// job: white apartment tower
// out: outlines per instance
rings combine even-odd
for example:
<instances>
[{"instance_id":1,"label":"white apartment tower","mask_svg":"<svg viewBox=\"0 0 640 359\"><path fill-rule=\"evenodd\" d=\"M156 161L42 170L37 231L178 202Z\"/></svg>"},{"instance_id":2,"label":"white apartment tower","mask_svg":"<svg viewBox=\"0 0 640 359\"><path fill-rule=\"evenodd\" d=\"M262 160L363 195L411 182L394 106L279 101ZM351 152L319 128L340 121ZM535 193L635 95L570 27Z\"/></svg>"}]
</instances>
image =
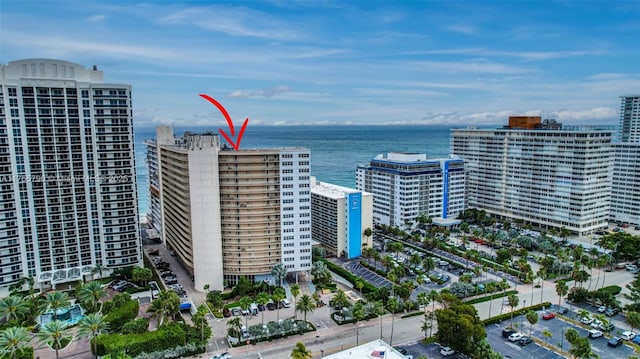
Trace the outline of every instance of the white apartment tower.
<instances>
[{"instance_id":1,"label":"white apartment tower","mask_svg":"<svg viewBox=\"0 0 640 359\"><path fill-rule=\"evenodd\" d=\"M356 184L358 190L365 191L373 194L373 217L374 223L400 227L422 215L441 220L456 217L465 207L465 164L462 159L455 156L449 158L433 159L428 159L425 154L409 153L392 153L385 155L381 154L376 156L368 165L359 165L356 172Z\"/></svg>"},{"instance_id":2,"label":"white apartment tower","mask_svg":"<svg viewBox=\"0 0 640 359\"><path fill-rule=\"evenodd\" d=\"M610 221L635 225L640 225L640 142L636 143L628 143L616 143L612 144L612 150L614 158L611 197L611 212Z\"/></svg>"},{"instance_id":3,"label":"white apartment tower","mask_svg":"<svg viewBox=\"0 0 640 359\"><path fill-rule=\"evenodd\" d=\"M152 199L155 191L157 201L150 201L150 218L160 217L156 227L161 229L161 238L166 247L175 251L179 260L193 276L196 290L202 290L207 283L213 289L222 290L224 281L230 284L236 283L240 275L254 281L271 279L271 270L276 263L283 263L290 273L307 272L311 267L310 153L306 148L249 149L236 151L220 144L219 137L210 133L200 135L187 133L182 137L174 137L172 127L159 126L156 141L147 141L147 160L151 176L152 168L157 169L156 189L150 188Z\"/></svg>"},{"instance_id":4,"label":"white apartment tower","mask_svg":"<svg viewBox=\"0 0 640 359\"><path fill-rule=\"evenodd\" d=\"M640 143L640 95L634 95L632 96L621 96L620 123L620 142L627 142Z\"/></svg>"},{"instance_id":5,"label":"white apartment tower","mask_svg":"<svg viewBox=\"0 0 640 359\"><path fill-rule=\"evenodd\" d=\"M65 61L46 59L26 59L0 65L0 285L2 291L22 277L34 277L41 288L79 280L91 274L95 266L111 269L142 264L141 246L138 230L138 215L135 178L135 162L131 102L131 89L129 85L104 83L103 72Z\"/></svg>"},{"instance_id":6,"label":"white apartment tower","mask_svg":"<svg viewBox=\"0 0 640 359\"><path fill-rule=\"evenodd\" d=\"M611 129L607 127L566 126L560 129L528 129L520 128L484 129L470 128L452 130L451 148L453 153L465 160L467 174L466 193L468 207L482 209L495 217L521 221L543 228L565 228L581 236L607 226L610 202L612 161L611 150Z\"/></svg>"},{"instance_id":7,"label":"white apartment tower","mask_svg":"<svg viewBox=\"0 0 640 359\"><path fill-rule=\"evenodd\" d=\"M366 236L365 231L368 229L373 230L373 195L369 193L328 183L316 181L312 176L311 190L312 238L322 244L327 251L337 256L343 256L348 259L360 257L364 249L372 247L372 236Z\"/></svg>"}]
</instances>

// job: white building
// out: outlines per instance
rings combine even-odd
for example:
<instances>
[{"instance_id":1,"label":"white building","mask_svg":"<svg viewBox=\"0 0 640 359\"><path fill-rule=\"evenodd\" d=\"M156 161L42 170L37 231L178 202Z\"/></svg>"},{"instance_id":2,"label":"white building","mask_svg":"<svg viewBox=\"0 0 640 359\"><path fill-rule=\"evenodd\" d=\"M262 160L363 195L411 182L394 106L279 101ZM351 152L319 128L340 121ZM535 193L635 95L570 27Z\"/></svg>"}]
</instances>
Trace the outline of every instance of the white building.
<instances>
[{"instance_id":1,"label":"white building","mask_svg":"<svg viewBox=\"0 0 640 359\"><path fill-rule=\"evenodd\" d=\"M634 95L632 96L621 96L620 123L620 142L627 142L640 143L640 95Z\"/></svg>"},{"instance_id":2,"label":"white building","mask_svg":"<svg viewBox=\"0 0 640 359\"><path fill-rule=\"evenodd\" d=\"M211 289L222 290L225 279L230 285L236 283L240 275L254 281L271 279L271 270L276 263L283 263L289 273L308 272L311 267L310 153L305 148L249 149L236 151L221 145L217 135L185 133L184 137L174 137L172 127L159 126L156 141L146 141L149 147L147 160L150 168L157 168L157 206L151 201L150 214L159 213L162 240L166 247L175 251L178 259L194 277L195 288L200 291L207 283ZM150 188L152 198L154 189Z\"/></svg>"},{"instance_id":3,"label":"white building","mask_svg":"<svg viewBox=\"0 0 640 359\"><path fill-rule=\"evenodd\" d=\"M350 259L360 257L363 249L372 247L372 237L365 235L366 228L373 230L372 212L373 208L373 197L371 193L361 191L328 183L318 182L312 176L311 183L312 238L323 245L328 251L335 255L343 256Z\"/></svg>"},{"instance_id":4,"label":"white building","mask_svg":"<svg viewBox=\"0 0 640 359\"><path fill-rule=\"evenodd\" d=\"M496 217L522 221L543 228L564 228L581 235L606 227L610 203L612 162L611 149L611 127L565 127L561 129L482 129L472 128L452 130L451 151L465 160L467 176L466 190L467 206L471 208L479 208Z\"/></svg>"},{"instance_id":5,"label":"white building","mask_svg":"<svg viewBox=\"0 0 640 359\"><path fill-rule=\"evenodd\" d=\"M396 226L404 226L407 221L414 221L418 216L423 215L439 220L455 217L465 208L465 165L462 159L455 156L449 158L433 159L427 159L426 154L408 153L392 153L385 155L381 154L377 156L367 165L359 165L356 174L356 183L358 190L369 192L374 195L373 218L375 223Z\"/></svg>"},{"instance_id":6,"label":"white building","mask_svg":"<svg viewBox=\"0 0 640 359\"><path fill-rule=\"evenodd\" d=\"M640 225L640 142L636 143L614 143L612 146L614 159L611 198L611 210L610 221L614 221L620 223L627 223L635 225Z\"/></svg>"},{"instance_id":7,"label":"white building","mask_svg":"<svg viewBox=\"0 0 640 359\"><path fill-rule=\"evenodd\" d=\"M34 277L40 287L81 280L97 266L112 269L143 264L139 234L131 102L131 89L129 85L104 83L103 72L66 61L46 59L25 59L0 66L0 247L0 291L6 293L6 287L23 277Z\"/></svg>"},{"instance_id":8,"label":"white building","mask_svg":"<svg viewBox=\"0 0 640 359\"><path fill-rule=\"evenodd\" d=\"M350 348L332 354L321 356L325 359L406 359L406 357L387 343L381 340L376 340Z\"/></svg>"}]
</instances>

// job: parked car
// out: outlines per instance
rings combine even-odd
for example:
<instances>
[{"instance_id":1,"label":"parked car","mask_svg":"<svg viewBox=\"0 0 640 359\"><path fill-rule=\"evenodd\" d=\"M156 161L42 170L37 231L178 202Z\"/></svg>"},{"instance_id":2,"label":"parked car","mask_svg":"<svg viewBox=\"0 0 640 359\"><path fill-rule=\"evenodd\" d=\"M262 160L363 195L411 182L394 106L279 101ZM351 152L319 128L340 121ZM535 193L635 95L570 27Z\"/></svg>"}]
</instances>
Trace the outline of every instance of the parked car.
<instances>
[{"instance_id":1,"label":"parked car","mask_svg":"<svg viewBox=\"0 0 640 359\"><path fill-rule=\"evenodd\" d=\"M218 354L211 357L211 359L232 359L232 355L227 352L223 352L223 353Z\"/></svg>"},{"instance_id":2,"label":"parked car","mask_svg":"<svg viewBox=\"0 0 640 359\"><path fill-rule=\"evenodd\" d=\"M605 315L611 317L617 315L620 311L620 309L618 308L609 308L605 311Z\"/></svg>"},{"instance_id":3,"label":"parked car","mask_svg":"<svg viewBox=\"0 0 640 359\"><path fill-rule=\"evenodd\" d=\"M636 335L632 341L635 344L640 345L640 335Z\"/></svg>"},{"instance_id":4,"label":"parked car","mask_svg":"<svg viewBox=\"0 0 640 359\"><path fill-rule=\"evenodd\" d=\"M589 316L586 316L581 319L581 323L586 324L584 325L588 325L592 323L594 319L593 318Z\"/></svg>"},{"instance_id":5,"label":"parked car","mask_svg":"<svg viewBox=\"0 0 640 359\"><path fill-rule=\"evenodd\" d=\"M284 308L289 308L291 305L290 301L286 298L281 300L281 303Z\"/></svg>"},{"instance_id":6,"label":"parked car","mask_svg":"<svg viewBox=\"0 0 640 359\"><path fill-rule=\"evenodd\" d=\"M561 314L564 315L568 313L569 312L568 308L564 307L560 307L557 312L559 313L557 314Z\"/></svg>"},{"instance_id":7,"label":"parked car","mask_svg":"<svg viewBox=\"0 0 640 359\"><path fill-rule=\"evenodd\" d=\"M516 332L512 334L508 337L508 340L512 342L516 342L520 340L523 336L523 334Z\"/></svg>"},{"instance_id":8,"label":"parked car","mask_svg":"<svg viewBox=\"0 0 640 359\"><path fill-rule=\"evenodd\" d=\"M226 317L230 317L231 315L231 313L229 309L227 308L223 308L223 316Z\"/></svg>"},{"instance_id":9,"label":"parked car","mask_svg":"<svg viewBox=\"0 0 640 359\"><path fill-rule=\"evenodd\" d=\"M264 304L258 304L258 310L261 311L265 311L266 309L266 308Z\"/></svg>"},{"instance_id":10,"label":"parked car","mask_svg":"<svg viewBox=\"0 0 640 359\"><path fill-rule=\"evenodd\" d=\"M168 270L166 271L162 271L160 272L160 276L163 278L170 276L175 276L173 271Z\"/></svg>"},{"instance_id":11,"label":"parked car","mask_svg":"<svg viewBox=\"0 0 640 359\"><path fill-rule=\"evenodd\" d=\"M637 335L633 332L629 331L626 331L622 333L620 337L624 340L629 340L629 341L633 339Z\"/></svg>"},{"instance_id":12,"label":"parked car","mask_svg":"<svg viewBox=\"0 0 640 359\"><path fill-rule=\"evenodd\" d=\"M607 309L606 306L599 306L597 309L598 312L601 313L605 313Z\"/></svg>"},{"instance_id":13,"label":"parked car","mask_svg":"<svg viewBox=\"0 0 640 359\"><path fill-rule=\"evenodd\" d=\"M231 313L235 316L240 316L241 314L241 309L236 307L231 309Z\"/></svg>"},{"instance_id":14,"label":"parked car","mask_svg":"<svg viewBox=\"0 0 640 359\"><path fill-rule=\"evenodd\" d=\"M268 302L266 306L269 311L272 311L276 309L275 304L272 302Z\"/></svg>"},{"instance_id":15,"label":"parked car","mask_svg":"<svg viewBox=\"0 0 640 359\"><path fill-rule=\"evenodd\" d=\"M527 336L523 336L518 342L518 345L523 346L523 347L528 345L532 343L533 341L533 339Z\"/></svg>"},{"instance_id":16,"label":"parked car","mask_svg":"<svg viewBox=\"0 0 640 359\"><path fill-rule=\"evenodd\" d=\"M592 329L588 331L588 337L594 339L598 338L603 336L603 333L601 331L594 329Z\"/></svg>"},{"instance_id":17,"label":"parked car","mask_svg":"<svg viewBox=\"0 0 640 359\"><path fill-rule=\"evenodd\" d=\"M608 323L605 325L604 323L600 323L597 329L604 331L610 332L611 331L615 329L615 328L614 324L610 323Z\"/></svg>"},{"instance_id":18,"label":"parked car","mask_svg":"<svg viewBox=\"0 0 640 359\"><path fill-rule=\"evenodd\" d=\"M607 345L611 347L617 347L623 344L623 342L622 338L618 337L613 337L608 341Z\"/></svg>"},{"instance_id":19,"label":"parked car","mask_svg":"<svg viewBox=\"0 0 640 359\"><path fill-rule=\"evenodd\" d=\"M547 312L543 314L542 319L546 320L550 320L554 318L555 318L555 313L551 312Z\"/></svg>"},{"instance_id":20,"label":"parked car","mask_svg":"<svg viewBox=\"0 0 640 359\"><path fill-rule=\"evenodd\" d=\"M502 330L502 335L504 338L508 338L511 334L516 333L516 330L512 329L514 328L507 327Z\"/></svg>"},{"instance_id":21,"label":"parked car","mask_svg":"<svg viewBox=\"0 0 640 359\"><path fill-rule=\"evenodd\" d=\"M456 352L456 351L449 347L445 347L440 350L440 354L443 356L450 356L455 354Z\"/></svg>"}]
</instances>

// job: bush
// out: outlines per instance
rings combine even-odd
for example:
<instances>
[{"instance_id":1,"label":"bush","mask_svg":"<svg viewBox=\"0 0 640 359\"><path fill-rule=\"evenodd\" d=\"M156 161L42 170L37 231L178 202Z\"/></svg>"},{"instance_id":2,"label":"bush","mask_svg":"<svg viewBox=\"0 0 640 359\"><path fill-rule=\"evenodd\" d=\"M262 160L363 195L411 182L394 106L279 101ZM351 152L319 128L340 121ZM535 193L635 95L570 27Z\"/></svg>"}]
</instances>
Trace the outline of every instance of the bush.
<instances>
[{"instance_id":1,"label":"bush","mask_svg":"<svg viewBox=\"0 0 640 359\"><path fill-rule=\"evenodd\" d=\"M187 338L184 328L189 326L182 323L171 323L159 327L156 331L134 334L107 334L96 337L98 355L102 356L108 354L115 355L122 351L126 351L130 356L134 357L142 353L151 353L184 345Z\"/></svg>"},{"instance_id":2,"label":"bush","mask_svg":"<svg viewBox=\"0 0 640 359\"><path fill-rule=\"evenodd\" d=\"M589 293L587 289L586 288L574 287L575 288L571 288L567 296L568 300L574 303L581 303L586 301L588 297Z\"/></svg>"},{"instance_id":3,"label":"bush","mask_svg":"<svg viewBox=\"0 0 640 359\"><path fill-rule=\"evenodd\" d=\"M339 275L347 280L353 285L359 280L363 281L364 285L362 289L362 293L375 292L377 289L367 281L359 277L354 275L347 270L333 263L323 259L322 260L327 266L331 271Z\"/></svg>"},{"instance_id":4,"label":"bush","mask_svg":"<svg viewBox=\"0 0 640 359\"><path fill-rule=\"evenodd\" d=\"M612 286L608 286L598 289L598 292L607 292L612 293L614 296L619 295L622 289L620 286L614 285L610 285Z\"/></svg>"},{"instance_id":5,"label":"bush","mask_svg":"<svg viewBox=\"0 0 640 359\"><path fill-rule=\"evenodd\" d=\"M139 303L133 300L129 300L121 305L120 306L111 308L109 312L105 315L104 320L109 324L110 330L116 332L120 331L123 326L128 322L135 319L137 317L139 309Z\"/></svg>"},{"instance_id":6,"label":"bush","mask_svg":"<svg viewBox=\"0 0 640 359\"><path fill-rule=\"evenodd\" d=\"M132 334L143 333L148 331L149 323L149 318L141 318L125 323L122 329L122 334Z\"/></svg>"},{"instance_id":7,"label":"bush","mask_svg":"<svg viewBox=\"0 0 640 359\"><path fill-rule=\"evenodd\" d=\"M543 307L548 308L553 305L549 302L543 302L545 303L538 304L518 310L514 311L513 314L515 316L526 313L531 310L536 311L542 309ZM507 313L496 316L483 320L483 323L485 326L503 321L511 318L512 313Z\"/></svg>"},{"instance_id":8,"label":"bush","mask_svg":"<svg viewBox=\"0 0 640 359\"><path fill-rule=\"evenodd\" d=\"M512 294L517 294L519 293L515 290L510 290L510 291L494 293L494 294L466 301L464 302L467 304L474 304L483 302L503 297L507 297Z\"/></svg>"},{"instance_id":9,"label":"bush","mask_svg":"<svg viewBox=\"0 0 640 359\"><path fill-rule=\"evenodd\" d=\"M15 352L17 353L16 354L16 359L33 359L34 357L34 349L31 347L25 347ZM10 353L3 353L5 354L0 354L0 359L12 359Z\"/></svg>"}]
</instances>

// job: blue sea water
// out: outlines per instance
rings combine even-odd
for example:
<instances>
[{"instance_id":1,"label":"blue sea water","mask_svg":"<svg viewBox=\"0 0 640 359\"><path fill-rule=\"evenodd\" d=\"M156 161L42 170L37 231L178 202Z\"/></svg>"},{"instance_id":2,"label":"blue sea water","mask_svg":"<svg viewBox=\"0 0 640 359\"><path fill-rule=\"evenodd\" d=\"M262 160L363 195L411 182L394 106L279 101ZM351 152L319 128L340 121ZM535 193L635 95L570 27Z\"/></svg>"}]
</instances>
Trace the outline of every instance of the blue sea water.
<instances>
[{"instance_id":1,"label":"blue sea water","mask_svg":"<svg viewBox=\"0 0 640 359\"><path fill-rule=\"evenodd\" d=\"M320 181L355 188L355 172L358 164L367 163L378 154L389 152L407 152L426 153L428 157L446 157L449 153L450 127L414 126L295 126L288 127L272 126L254 126L248 125L239 148L307 147L311 152L311 174ZM155 128L134 128L135 138L136 164L139 212L142 216L147 212L149 205L147 170L145 158L146 146L143 144L144 140L155 138ZM198 132L211 131L218 133L217 128L208 128L200 127L184 128L176 127L173 132L177 135L181 135L186 131Z\"/></svg>"}]
</instances>

